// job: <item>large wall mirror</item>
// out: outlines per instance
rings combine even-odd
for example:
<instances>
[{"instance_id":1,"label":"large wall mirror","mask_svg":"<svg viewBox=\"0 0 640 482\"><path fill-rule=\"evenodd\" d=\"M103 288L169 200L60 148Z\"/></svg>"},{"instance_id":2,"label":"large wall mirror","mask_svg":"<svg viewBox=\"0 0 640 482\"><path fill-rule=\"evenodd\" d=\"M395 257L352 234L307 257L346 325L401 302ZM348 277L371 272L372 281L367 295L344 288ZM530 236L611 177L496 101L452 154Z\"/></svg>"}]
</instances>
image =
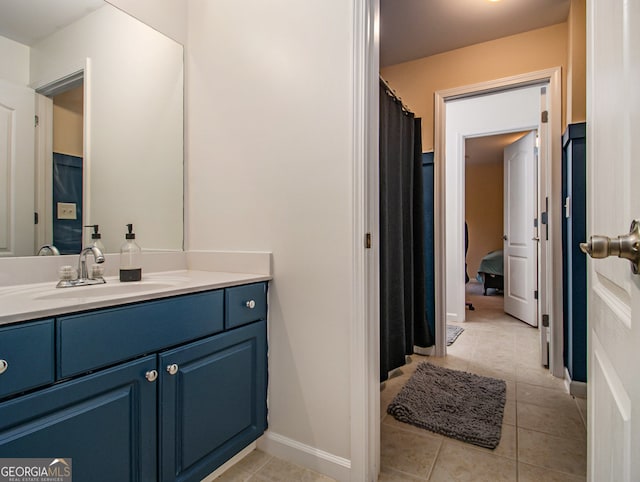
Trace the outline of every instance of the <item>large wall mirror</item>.
<instances>
[{"instance_id":1,"label":"large wall mirror","mask_svg":"<svg viewBox=\"0 0 640 482\"><path fill-rule=\"evenodd\" d=\"M128 223L133 223L138 243L146 250L181 250L183 246L183 46L111 5L99 0L4 0L0 5L0 178L0 256L34 256L42 245L55 245L62 254L74 254L91 242L91 229L86 225L98 225L106 253L118 252Z\"/></svg>"}]
</instances>

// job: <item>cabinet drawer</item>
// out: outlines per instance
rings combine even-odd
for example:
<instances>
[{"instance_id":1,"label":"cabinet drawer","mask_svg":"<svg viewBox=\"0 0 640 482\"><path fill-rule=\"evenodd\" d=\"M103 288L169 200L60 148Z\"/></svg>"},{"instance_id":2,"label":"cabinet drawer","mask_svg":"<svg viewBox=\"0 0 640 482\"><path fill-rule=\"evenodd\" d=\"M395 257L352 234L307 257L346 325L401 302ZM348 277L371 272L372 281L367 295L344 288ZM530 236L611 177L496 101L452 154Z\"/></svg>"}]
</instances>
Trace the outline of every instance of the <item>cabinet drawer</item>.
<instances>
[{"instance_id":1,"label":"cabinet drawer","mask_svg":"<svg viewBox=\"0 0 640 482\"><path fill-rule=\"evenodd\" d=\"M63 378L99 368L140 355L149 353L219 332L223 330L223 291L219 290L133 305L58 318L57 342L58 350L58 377Z\"/></svg>"},{"instance_id":2,"label":"cabinet drawer","mask_svg":"<svg viewBox=\"0 0 640 482\"><path fill-rule=\"evenodd\" d=\"M227 329L239 326L259 320L266 319L267 310L266 289L266 283L259 283L255 284L234 287L226 289L225 300L226 311L225 318L225 328Z\"/></svg>"},{"instance_id":3,"label":"cabinet drawer","mask_svg":"<svg viewBox=\"0 0 640 482\"><path fill-rule=\"evenodd\" d=\"M54 325L53 320L44 320L0 329L0 360L5 361L0 363L6 369L0 375L0 398L9 395L50 383L54 382Z\"/></svg>"}]
</instances>

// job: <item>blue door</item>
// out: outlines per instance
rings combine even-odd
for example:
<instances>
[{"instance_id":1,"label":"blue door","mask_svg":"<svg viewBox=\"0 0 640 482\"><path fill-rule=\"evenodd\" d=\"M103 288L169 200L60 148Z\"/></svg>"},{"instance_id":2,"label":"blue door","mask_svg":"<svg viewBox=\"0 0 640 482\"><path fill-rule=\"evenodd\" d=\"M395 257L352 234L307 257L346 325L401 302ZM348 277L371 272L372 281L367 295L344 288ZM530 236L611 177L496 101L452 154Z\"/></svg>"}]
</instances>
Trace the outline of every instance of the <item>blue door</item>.
<instances>
[{"instance_id":1,"label":"blue door","mask_svg":"<svg viewBox=\"0 0 640 482\"><path fill-rule=\"evenodd\" d=\"M53 243L59 250L61 254L78 254L82 249L83 189L83 159L79 157L57 153L53 153ZM58 205L60 203L73 203L76 207L76 219L58 219Z\"/></svg>"},{"instance_id":2,"label":"blue door","mask_svg":"<svg viewBox=\"0 0 640 482\"><path fill-rule=\"evenodd\" d=\"M434 276L435 278L434 253L434 152L422 154L423 197L424 215L424 241L425 275L425 305L426 309L428 326L433 340L435 337L435 289Z\"/></svg>"}]
</instances>

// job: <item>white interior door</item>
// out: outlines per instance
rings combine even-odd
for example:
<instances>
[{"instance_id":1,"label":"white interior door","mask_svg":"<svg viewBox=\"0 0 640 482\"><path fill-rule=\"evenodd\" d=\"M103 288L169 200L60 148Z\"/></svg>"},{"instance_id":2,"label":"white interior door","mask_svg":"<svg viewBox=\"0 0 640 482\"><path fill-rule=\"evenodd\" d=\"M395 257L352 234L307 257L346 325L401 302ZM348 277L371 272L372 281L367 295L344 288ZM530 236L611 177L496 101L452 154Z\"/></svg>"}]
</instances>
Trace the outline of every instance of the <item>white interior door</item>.
<instances>
[{"instance_id":1,"label":"white interior door","mask_svg":"<svg viewBox=\"0 0 640 482\"><path fill-rule=\"evenodd\" d=\"M0 79L0 256L17 256L34 255L34 103L35 95L32 89Z\"/></svg>"},{"instance_id":2,"label":"white interior door","mask_svg":"<svg viewBox=\"0 0 640 482\"><path fill-rule=\"evenodd\" d=\"M53 243L53 100L43 95L35 93L35 110L39 120L35 130L35 210L38 214L39 223L35 226L36 250L40 246Z\"/></svg>"},{"instance_id":3,"label":"white interior door","mask_svg":"<svg viewBox=\"0 0 640 482\"><path fill-rule=\"evenodd\" d=\"M534 225L536 214L536 190L535 131L532 131L504 149L504 226L505 230L504 243L504 308L505 312L533 326L537 326L537 317L535 291L537 290L537 266L535 238L537 230Z\"/></svg>"},{"instance_id":4,"label":"white interior door","mask_svg":"<svg viewBox=\"0 0 640 482\"><path fill-rule=\"evenodd\" d=\"M587 233L614 236L628 233L631 219L640 219L640 194L638 187L640 170L640 2L624 0L588 0L587 13ZM632 274L628 260L610 258L588 261L588 479L592 481L640 481L640 306L640 276Z\"/></svg>"}]
</instances>

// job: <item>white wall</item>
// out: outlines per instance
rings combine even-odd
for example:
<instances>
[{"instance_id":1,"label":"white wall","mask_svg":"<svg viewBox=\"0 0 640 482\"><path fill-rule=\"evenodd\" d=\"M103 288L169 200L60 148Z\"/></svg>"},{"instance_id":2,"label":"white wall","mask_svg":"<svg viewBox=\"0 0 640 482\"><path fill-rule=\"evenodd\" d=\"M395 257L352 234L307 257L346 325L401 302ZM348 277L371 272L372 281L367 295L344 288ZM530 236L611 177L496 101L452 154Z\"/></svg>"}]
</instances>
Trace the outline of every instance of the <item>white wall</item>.
<instances>
[{"instance_id":1,"label":"white wall","mask_svg":"<svg viewBox=\"0 0 640 482\"><path fill-rule=\"evenodd\" d=\"M189 156L187 174L188 250L264 250L273 252L274 280L270 285L269 308L269 431L296 457L294 445L303 444L310 448L346 459L350 457L350 327L352 289L351 162L351 75L352 15L350 2L331 0L307 2L280 0L275 2L224 0L217 1L193 0L189 3L187 65L188 124L187 143Z\"/></svg>"},{"instance_id":2,"label":"white wall","mask_svg":"<svg viewBox=\"0 0 640 482\"><path fill-rule=\"evenodd\" d=\"M464 252L464 188L465 184L464 161L465 138L471 136L480 136L534 129L538 126L541 104L540 85L493 94L446 102L446 272L446 311L447 321L465 321Z\"/></svg>"},{"instance_id":3,"label":"white wall","mask_svg":"<svg viewBox=\"0 0 640 482\"><path fill-rule=\"evenodd\" d=\"M124 239L125 223L134 223L138 242L145 249L182 249L183 234L183 47L177 43L112 6L107 5L33 46L31 50L31 86L40 87L85 67L86 59L90 59L89 77L85 79L85 106L88 122L85 129L85 162L90 173L89 194L90 210L84 224L100 224L106 251L117 252Z\"/></svg>"},{"instance_id":4,"label":"white wall","mask_svg":"<svg viewBox=\"0 0 640 482\"><path fill-rule=\"evenodd\" d=\"M185 45L187 37L187 2L183 0L106 0L111 4L119 8L180 43Z\"/></svg>"},{"instance_id":5,"label":"white wall","mask_svg":"<svg viewBox=\"0 0 640 482\"><path fill-rule=\"evenodd\" d=\"M29 60L30 56L29 47L0 35L0 59L3 59L0 63L0 78L23 86L29 84Z\"/></svg>"}]
</instances>

